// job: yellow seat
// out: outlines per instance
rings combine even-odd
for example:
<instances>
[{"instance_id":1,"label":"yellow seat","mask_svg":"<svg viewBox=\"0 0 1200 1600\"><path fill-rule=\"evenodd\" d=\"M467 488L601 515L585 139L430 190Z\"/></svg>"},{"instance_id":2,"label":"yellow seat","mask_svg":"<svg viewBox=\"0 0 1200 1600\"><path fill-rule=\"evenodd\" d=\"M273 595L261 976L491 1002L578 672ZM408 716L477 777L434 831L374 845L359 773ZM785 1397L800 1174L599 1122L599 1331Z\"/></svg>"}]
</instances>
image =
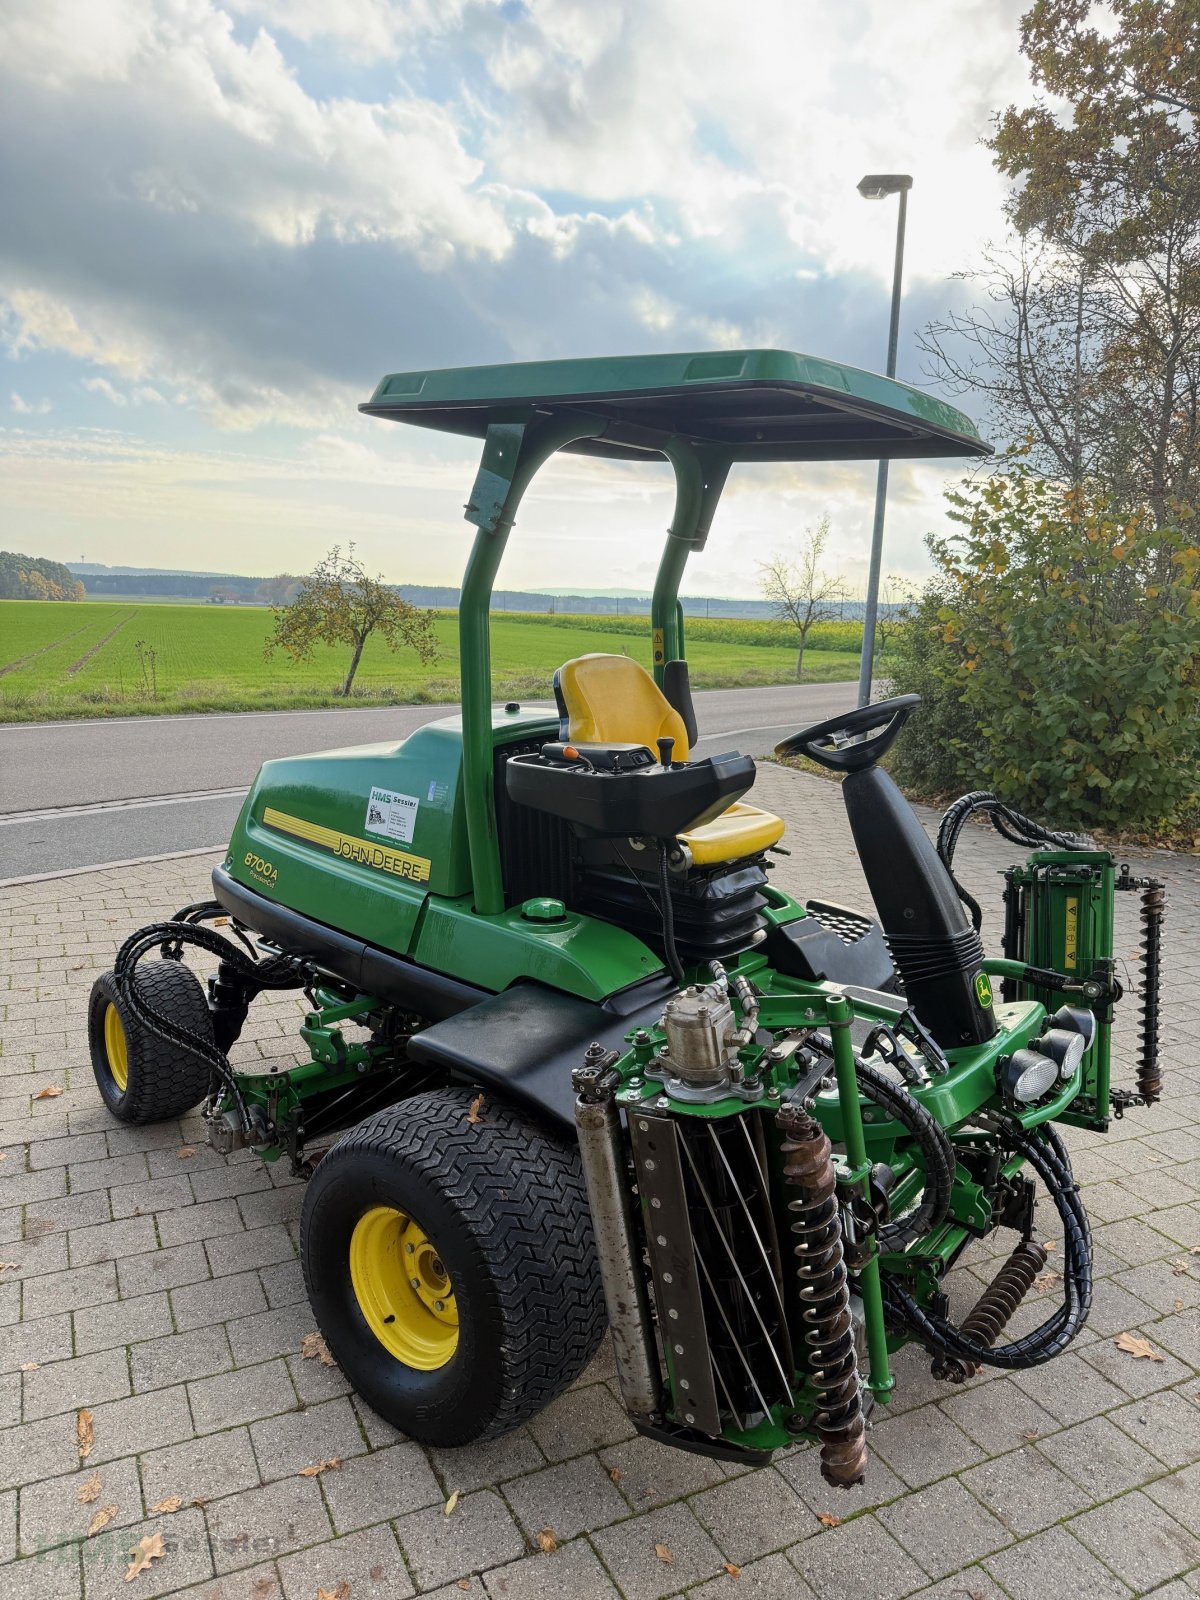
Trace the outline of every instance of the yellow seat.
<instances>
[{"instance_id":1,"label":"yellow seat","mask_svg":"<svg viewBox=\"0 0 1200 1600\"><path fill-rule=\"evenodd\" d=\"M690 753L685 721L666 699L650 675L640 665L624 656L596 653L568 661L554 675L554 688L562 719L561 737L582 744L642 743L655 752L660 737L674 738L673 760L686 761ZM756 855L780 839L785 829L782 819L758 807L737 800L716 819L679 836L697 866L708 866Z\"/></svg>"}]
</instances>

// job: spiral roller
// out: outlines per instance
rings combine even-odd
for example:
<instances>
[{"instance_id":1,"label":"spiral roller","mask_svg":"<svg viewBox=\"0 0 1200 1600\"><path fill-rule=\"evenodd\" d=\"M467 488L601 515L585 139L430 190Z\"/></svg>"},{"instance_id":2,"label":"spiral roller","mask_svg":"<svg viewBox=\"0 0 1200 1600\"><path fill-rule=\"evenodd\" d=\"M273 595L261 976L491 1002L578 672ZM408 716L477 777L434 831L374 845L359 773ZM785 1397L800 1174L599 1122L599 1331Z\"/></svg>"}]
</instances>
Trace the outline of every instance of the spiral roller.
<instances>
[{"instance_id":1,"label":"spiral roller","mask_svg":"<svg viewBox=\"0 0 1200 1600\"><path fill-rule=\"evenodd\" d=\"M1026 1239L1019 1242L961 1324L961 1332L968 1337L989 1346L993 1345L1025 1297L1038 1274L1046 1266L1047 1251L1035 1241ZM954 1383L963 1382L980 1370L976 1364L957 1356L944 1356L935 1360L930 1371L935 1377Z\"/></svg>"},{"instance_id":2,"label":"spiral roller","mask_svg":"<svg viewBox=\"0 0 1200 1600\"><path fill-rule=\"evenodd\" d=\"M821 1473L827 1482L845 1488L864 1481L867 1453L854 1335L830 1142L818 1123L796 1103L781 1106L777 1119L783 1133L784 1181L797 1192L787 1203L796 1259L803 1329L800 1344L809 1381L820 1398L813 1422L821 1444Z\"/></svg>"},{"instance_id":3,"label":"spiral roller","mask_svg":"<svg viewBox=\"0 0 1200 1600\"><path fill-rule=\"evenodd\" d=\"M1165 886L1160 880L1146 879L1141 898L1142 942L1141 946L1140 1047L1137 1074L1138 1092L1144 1104L1153 1105L1160 1099L1162 1086L1158 1044L1160 980L1161 931L1165 904Z\"/></svg>"}]
</instances>

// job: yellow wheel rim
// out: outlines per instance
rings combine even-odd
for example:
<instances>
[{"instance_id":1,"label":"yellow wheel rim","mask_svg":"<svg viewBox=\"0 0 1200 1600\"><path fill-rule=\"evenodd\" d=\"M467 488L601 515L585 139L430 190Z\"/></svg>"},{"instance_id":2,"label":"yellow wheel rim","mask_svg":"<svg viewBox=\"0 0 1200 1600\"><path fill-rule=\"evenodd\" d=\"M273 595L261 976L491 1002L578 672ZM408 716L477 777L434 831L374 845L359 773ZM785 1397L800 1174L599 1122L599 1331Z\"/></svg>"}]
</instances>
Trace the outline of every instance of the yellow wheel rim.
<instances>
[{"instance_id":1,"label":"yellow wheel rim","mask_svg":"<svg viewBox=\"0 0 1200 1600\"><path fill-rule=\"evenodd\" d=\"M126 1036L121 1019L114 1005L108 1003L104 1019L104 1037L107 1065L114 1082L123 1095L128 1086L128 1056Z\"/></svg>"},{"instance_id":2,"label":"yellow wheel rim","mask_svg":"<svg viewBox=\"0 0 1200 1600\"><path fill-rule=\"evenodd\" d=\"M446 1365L454 1356L458 1342L458 1314L451 1280L433 1243L414 1220L391 1206L373 1206L358 1221L351 1236L349 1252L351 1281L358 1307L372 1332L393 1358L418 1371L433 1371Z\"/></svg>"}]
</instances>

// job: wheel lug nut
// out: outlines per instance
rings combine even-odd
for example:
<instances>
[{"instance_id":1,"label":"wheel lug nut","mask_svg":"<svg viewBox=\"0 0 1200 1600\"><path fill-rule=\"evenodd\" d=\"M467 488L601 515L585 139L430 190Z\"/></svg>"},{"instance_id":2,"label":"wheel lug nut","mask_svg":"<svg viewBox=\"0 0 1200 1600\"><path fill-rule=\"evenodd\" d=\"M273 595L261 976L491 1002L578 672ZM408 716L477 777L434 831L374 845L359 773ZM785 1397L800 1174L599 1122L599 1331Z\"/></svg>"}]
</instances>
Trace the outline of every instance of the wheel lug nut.
<instances>
[{"instance_id":1,"label":"wheel lug nut","mask_svg":"<svg viewBox=\"0 0 1200 1600\"><path fill-rule=\"evenodd\" d=\"M415 1250L415 1246L410 1242L405 1245L406 1254L413 1254Z\"/></svg>"},{"instance_id":2,"label":"wheel lug nut","mask_svg":"<svg viewBox=\"0 0 1200 1600\"><path fill-rule=\"evenodd\" d=\"M417 1277L411 1277L410 1282L411 1286L416 1289L420 1287L420 1279Z\"/></svg>"},{"instance_id":3,"label":"wheel lug nut","mask_svg":"<svg viewBox=\"0 0 1200 1600\"><path fill-rule=\"evenodd\" d=\"M435 1303L435 1310L442 1313L445 1309L445 1303L441 1300L437 1300Z\"/></svg>"}]
</instances>

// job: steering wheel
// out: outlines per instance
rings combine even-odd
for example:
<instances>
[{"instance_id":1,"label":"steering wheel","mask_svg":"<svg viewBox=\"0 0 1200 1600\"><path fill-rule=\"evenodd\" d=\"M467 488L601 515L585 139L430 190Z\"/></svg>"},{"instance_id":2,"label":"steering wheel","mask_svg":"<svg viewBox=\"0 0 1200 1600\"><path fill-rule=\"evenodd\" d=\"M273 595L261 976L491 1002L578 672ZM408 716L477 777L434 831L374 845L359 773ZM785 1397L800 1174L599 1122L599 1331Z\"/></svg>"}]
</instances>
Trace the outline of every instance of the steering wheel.
<instances>
[{"instance_id":1,"label":"steering wheel","mask_svg":"<svg viewBox=\"0 0 1200 1600\"><path fill-rule=\"evenodd\" d=\"M860 771L878 762L896 739L908 718L921 702L919 694L909 694L861 707L800 731L776 745L775 754L780 757L802 755L831 770L845 772Z\"/></svg>"}]
</instances>

